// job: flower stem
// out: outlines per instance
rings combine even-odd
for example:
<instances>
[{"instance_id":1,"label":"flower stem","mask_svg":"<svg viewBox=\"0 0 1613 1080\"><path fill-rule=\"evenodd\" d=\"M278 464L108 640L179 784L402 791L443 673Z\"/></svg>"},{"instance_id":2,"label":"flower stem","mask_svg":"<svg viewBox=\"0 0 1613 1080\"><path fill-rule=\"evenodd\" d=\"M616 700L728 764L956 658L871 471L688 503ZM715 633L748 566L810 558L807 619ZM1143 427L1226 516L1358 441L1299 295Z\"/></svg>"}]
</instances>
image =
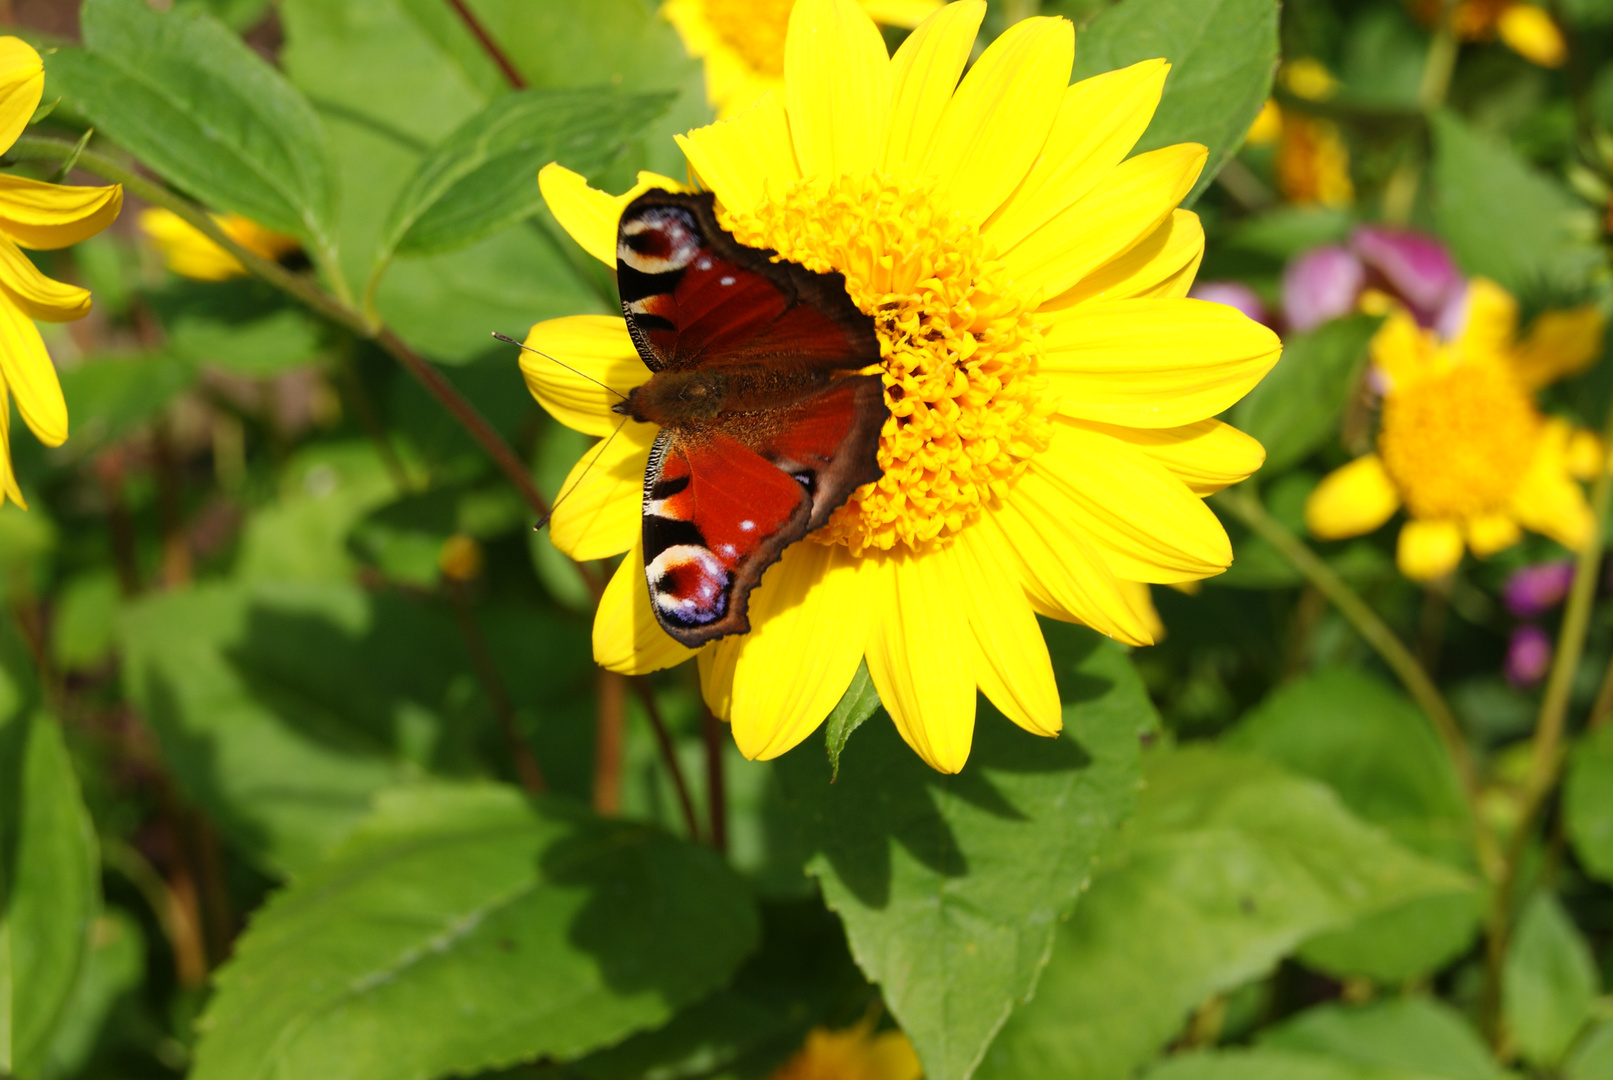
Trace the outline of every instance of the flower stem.
<instances>
[{"instance_id":1,"label":"flower stem","mask_svg":"<svg viewBox=\"0 0 1613 1080\"><path fill-rule=\"evenodd\" d=\"M1526 779L1519 814L1492 897L1489 917L1483 1014L1493 1038L1500 1039L1499 1007L1502 972L1511 937L1514 893L1528 842L1549 794L1555 788L1565 757L1563 739L1574 679L1582 656L1594 604L1605 537L1602 524L1613 499L1613 475L1604 467L1593 484L1591 498L1591 533L1577 555L1575 573L1533 737L1529 772ZM1591 711L1591 722L1604 723L1613 672L1610 668ZM1603 447L1613 443L1613 403L1609 407L1603 433Z\"/></svg>"},{"instance_id":2,"label":"flower stem","mask_svg":"<svg viewBox=\"0 0 1613 1080\"><path fill-rule=\"evenodd\" d=\"M477 410L439 372L387 327L338 297L321 289L312 279L293 272L250 251L228 236L204 210L114 159L90 150L79 151L73 143L48 137L26 135L18 139L6 156L12 160L63 161L77 152L76 167L116 183L148 202L171 210L241 262L251 273L271 283L326 319L376 343L403 366L452 415L482 447L540 519L546 519L552 511L515 452ZM579 570L596 599L603 594L604 580L592 565L579 564Z\"/></svg>"},{"instance_id":3,"label":"flower stem","mask_svg":"<svg viewBox=\"0 0 1613 1080\"><path fill-rule=\"evenodd\" d=\"M464 0L446 0L501 72L512 87L518 90L526 88L526 82L471 9Z\"/></svg>"},{"instance_id":4,"label":"flower stem","mask_svg":"<svg viewBox=\"0 0 1613 1080\"><path fill-rule=\"evenodd\" d=\"M648 717L655 735L661 756L673 783L683 817L691 840L699 841L700 831L689 789L676 753L676 748L654 695L653 688L646 678L640 676L629 679Z\"/></svg>"},{"instance_id":5,"label":"flower stem","mask_svg":"<svg viewBox=\"0 0 1613 1080\"><path fill-rule=\"evenodd\" d=\"M706 773L708 793L709 838L713 847L723 854L727 854L728 844L726 817L726 790L723 757L726 739L725 726L702 701L702 732L706 758Z\"/></svg>"},{"instance_id":6,"label":"flower stem","mask_svg":"<svg viewBox=\"0 0 1613 1080\"><path fill-rule=\"evenodd\" d=\"M1394 632L1349 585L1308 546L1268 513L1256 494L1244 484L1211 497L1215 506L1225 509L1271 545L1312 583L1344 616L1392 670L1431 721L1453 765L1467 799L1473 820L1475 848L1481 865L1488 876L1499 869L1499 854L1480 814L1478 773L1470 750L1452 712L1427 672Z\"/></svg>"}]
</instances>

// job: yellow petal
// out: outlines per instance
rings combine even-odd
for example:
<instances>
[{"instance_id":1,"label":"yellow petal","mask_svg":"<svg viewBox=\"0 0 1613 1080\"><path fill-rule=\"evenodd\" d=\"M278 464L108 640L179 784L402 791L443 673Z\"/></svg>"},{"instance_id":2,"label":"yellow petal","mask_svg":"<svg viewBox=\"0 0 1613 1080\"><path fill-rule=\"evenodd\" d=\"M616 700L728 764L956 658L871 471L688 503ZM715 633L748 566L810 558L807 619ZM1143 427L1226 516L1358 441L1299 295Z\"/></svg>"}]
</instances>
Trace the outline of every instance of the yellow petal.
<instances>
[{"instance_id":1,"label":"yellow petal","mask_svg":"<svg viewBox=\"0 0 1613 1080\"><path fill-rule=\"evenodd\" d=\"M797 161L804 176L835 176L843 172L866 172L878 168L885 143L891 94L890 62L881 34L872 20L851 0L798 0L791 13L785 53L786 102Z\"/></svg>"},{"instance_id":2,"label":"yellow petal","mask_svg":"<svg viewBox=\"0 0 1613 1080\"><path fill-rule=\"evenodd\" d=\"M675 137L689 163L727 211L749 213L770 191L776 193L798 176L786 113L776 94L768 92L749 111Z\"/></svg>"},{"instance_id":3,"label":"yellow petal","mask_svg":"<svg viewBox=\"0 0 1613 1080\"><path fill-rule=\"evenodd\" d=\"M1178 427L1216 415L1245 395L1275 364L1282 348L1276 334L1231 307L1197 300L1175 298L1092 303L1036 315L1046 334L1043 371L1064 415L1086 420L1138 427Z\"/></svg>"},{"instance_id":4,"label":"yellow petal","mask_svg":"<svg viewBox=\"0 0 1613 1080\"><path fill-rule=\"evenodd\" d=\"M57 185L8 174L0 174L0 232L26 248L50 250L70 246L97 234L115 220L122 206L122 186L90 187Z\"/></svg>"},{"instance_id":5,"label":"yellow petal","mask_svg":"<svg viewBox=\"0 0 1613 1080\"><path fill-rule=\"evenodd\" d=\"M1017 485L1006 502L970 527L970 543L976 545L989 565L1014 571L1034 609L1054 619L1080 622L1119 641L1138 646L1154 642L1144 622L1122 594L1122 585L1072 520L1023 495Z\"/></svg>"},{"instance_id":6,"label":"yellow petal","mask_svg":"<svg viewBox=\"0 0 1613 1080\"><path fill-rule=\"evenodd\" d=\"M629 550L640 533L642 524L642 493L649 452L657 431L654 426L629 422L618 435L608 436L585 452L569 473L558 492L549 526L554 547L578 561L611 557Z\"/></svg>"},{"instance_id":7,"label":"yellow petal","mask_svg":"<svg viewBox=\"0 0 1613 1080\"><path fill-rule=\"evenodd\" d=\"M945 573L966 584L955 595L968 624L977 652L972 668L978 686L1000 711L1018 725L1037 735L1053 736L1062 729L1061 705L1048 649L1030 603L1016 581L1003 579L1003 565L995 559L994 544L974 542L978 530L971 530L952 545L933 554L952 564Z\"/></svg>"},{"instance_id":8,"label":"yellow petal","mask_svg":"<svg viewBox=\"0 0 1613 1080\"><path fill-rule=\"evenodd\" d=\"M1594 520L1582 489L1571 477L1568 455L1573 431L1565 421L1554 417L1547 420L1529 467L1512 496L1511 507L1514 516L1524 527L1553 539L1571 549L1577 550L1588 541Z\"/></svg>"},{"instance_id":9,"label":"yellow petal","mask_svg":"<svg viewBox=\"0 0 1613 1080\"><path fill-rule=\"evenodd\" d=\"M730 719L733 688L740 638L730 637L713 642L698 653L698 669L701 681L702 695L714 715L726 721Z\"/></svg>"},{"instance_id":10,"label":"yellow petal","mask_svg":"<svg viewBox=\"0 0 1613 1080\"><path fill-rule=\"evenodd\" d=\"M1568 311L1547 311L1534 320L1525 339L1518 346L1512 356L1514 369L1529 389L1537 389L1563 378L1584 371L1602 354L1607 322L1595 305L1585 305Z\"/></svg>"},{"instance_id":11,"label":"yellow petal","mask_svg":"<svg viewBox=\"0 0 1613 1080\"><path fill-rule=\"evenodd\" d=\"M782 78L757 70L708 20L704 0L667 0L660 8L660 14L675 26L690 56L703 58L707 100L718 109L719 118L727 118L747 110L769 90L782 90Z\"/></svg>"},{"instance_id":12,"label":"yellow petal","mask_svg":"<svg viewBox=\"0 0 1613 1080\"><path fill-rule=\"evenodd\" d=\"M1201 222L1195 213L1178 209L1146 239L1120 257L1095 270L1071 288L1043 305L1041 311L1057 310L1085 302L1143 298L1178 298L1186 295L1204 253L1204 234Z\"/></svg>"},{"instance_id":13,"label":"yellow petal","mask_svg":"<svg viewBox=\"0 0 1613 1080\"><path fill-rule=\"evenodd\" d=\"M32 318L44 321L61 322L82 318L90 312L91 296L88 290L56 281L42 274L19 248L0 236L0 286L22 311Z\"/></svg>"},{"instance_id":14,"label":"yellow petal","mask_svg":"<svg viewBox=\"0 0 1613 1080\"><path fill-rule=\"evenodd\" d=\"M1123 581L1120 584L1122 593L1145 625L1155 642L1163 640L1167 631L1152 600L1151 587L1147 583ZM1198 582L1189 583L1197 590ZM1186 585L1171 587L1187 589Z\"/></svg>"},{"instance_id":15,"label":"yellow petal","mask_svg":"<svg viewBox=\"0 0 1613 1080\"><path fill-rule=\"evenodd\" d=\"M941 561L922 556L902 555L882 559L870 576L868 593L876 609L867 647L868 670L882 702L907 744L938 772L957 773L964 767L971 747L976 703L972 647L951 601L963 583L944 571Z\"/></svg>"},{"instance_id":16,"label":"yellow petal","mask_svg":"<svg viewBox=\"0 0 1613 1080\"><path fill-rule=\"evenodd\" d=\"M538 177L540 190L551 212L562 227L586 252L613 268L616 264L617 225L623 208L644 191L655 188L678 192L687 190L686 185L657 174L641 171L633 188L619 196L613 196L588 186L584 177L556 163L550 163L541 169Z\"/></svg>"},{"instance_id":17,"label":"yellow petal","mask_svg":"<svg viewBox=\"0 0 1613 1080\"><path fill-rule=\"evenodd\" d=\"M676 665L696 655L664 632L656 620L650 605L641 542L636 541L608 583L599 603L594 622L592 639L595 662L606 669L629 675L644 674Z\"/></svg>"},{"instance_id":18,"label":"yellow petal","mask_svg":"<svg viewBox=\"0 0 1613 1080\"><path fill-rule=\"evenodd\" d=\"M989 221L986 230L1003 249L1013 246L1093 189L1126 157L1146 128L1160 99L1169 64L1156 58L1077 82L1064 90L1058 114L1036 166Z\"/></svg>"},{"instance_id":19,"label":"yellow petal","mask_svg":"<svg viewBox=\"0 0 1613 1080\"><path fill-rule=\"evenodd\" d=\"M938 178L937 192L948 206L979 221L985 221L1021 182L1041 153L1058 112L1073 62L1074 42L1073 25L1063 18L1031 17L1012 25L986 49L964 78L942 116L923 173Z\"/></svg>"},{"instance_id":20,"label":"yellow petal","mask_svg":"<svg viewBox=\"0 0 1613 1080\"><path fill-rule=\"evenodd\" d=\"M1562 66L1567 57L1567 47L1561 32L1549 14L1541 7L1528 3L1511 3L1503 9L1497 22L1497 32L1501 41L1522 57L1540 66L1553 68Z\"/></svg>"},{"instance_id":21,"label":"yellow petal","mask_svg":"<svg viewBox=\"0 0 1613 1080\"><path fill-rule=\"evenodd\" d=\"M1496 283L1484 278L1474 278L1469 283L1466 296L1466 320L1455 344L1465 357L1486 356L1504 357L1510 350L1517 331L1518 309L1516 300Z\"/></svg>"},{"instance_id":22,"label":"yellow petal","mask_svg":"<svg viewBox=\"0 0 1613 1080\"><path fill-rule=\"evenodd\" d=\"M1420 327L1409 313L1397 307L1390 313L1371 340L1369 350L1373 367L1386 379L1390 388L1407 386L1421 376L1434 373L1446 351L1440 349L1433 333Z\"/></svg>"},{"instance_id":23,"label":"yellow petal","mask_svg":"<svg viewBox=\"0 0 1613 1080\"><path fill-rule=\"evenodd\" d=\"M1118 439L1085 428L1057 423L1048 450L1034 459L1017 486L1027 499L1040 500L1047 508L1072 520L1119 579L1161 583L1201 578L1222 572L1232 561L1231 545L1217 517L1178 479L1139 450Z\"/></svg>"},{"instance_id":24,"label":"yellow petal","mask_svg":"<svg viewBox=\"0 0 1613 1080\"><path fill-rule=\"evenodd\" d=\"M0 37L0 151L9 149L25 128L40 104L44 83L44 71L41 57L31 46L14 36Z\"/></svg>"},{"instance_id":25,"label":"yellow petal","mask_svg":"<svg viewBox=\"0 0 1613 1080\"><path fill-rule=\"evenodd\" d=\"M1609 455L1601 440L1595 433L1582 429L1576 429L1571 433L1565 452L1567 472L1577 480L1591 481L1609 466Z\"/></svg>"},{"instance_id":26,"label":"yellow petal","mask_svg":"<svg viewBox=\"0 0 1613 1080\"><path fill-rule=\"evenodd\" d=\"M924 164L933 144L935 131L958 83L987 7L983 0L955 0L909 35L892 60L893 97L883 167L890 172L905 164L916 169Z\"/></svg>"},{"instance_id":27,"label":"yellow petal","mask_svg":"<svg viewBox=\"0 0 1613 1080\"><path fill-rule=\"evenodd\" d=\"M1196 495L1206 496L1245 479L1262 466L1266 452L1257 440L1219 420L1209 419L1177 428L1145 429L1093 424L1082 425L1126 442L1140 450L1185 482Z\"/></svg>"},{"instance_id":28,"label":"yellow petal","mask_svg":"<svg viewBox=\"0 0 1613 1080\"><path fill-rule=\"evenodd\" d=\"M68 414L56 372L35 324L8 298L0 298L0 375L16 398L19 412L31 431L47 446L58 446L68 438Z\"/></svg>"},{"instance_id":29,"label":"yellow petal","mask_svg":"<svg viewBox=\"0 0 1613 1080\"><path fill-rule=\"evenodd\" d=\"M1476 556L1485 558L1514 545L1522 539L1522 533L1517 523L1509 516L1502 514L1489 514L1479 516L1465 522L1465 532L1468 545Z\"/></svg>"},{"instance_id":30,"label":"yellow petal","mask_svg":"<svg viewBox=\"0 0 1613 1080\"><path fill-rule=\"evenodd\" d=\"M1442 577L1454 571L1460 561L1464 549L1461 528L1453 521L1427 521L1414 519L1406 521L1400 532L1397 547L1397 564L1401 572L1411 580L1428 581Z\"/></svg>"},{"instance_id":31,"label":"yellow petal","mask_svg":"<svg viewBox=\"0 0 1613 1080\"><path fill-rule=\"evenodd\" d=\"M746 758L768 760L788 751L814 732L843 696L862 659L872 616L865 592L872 561L852 558L844 546L802 542L787 547L781 562L767 571L749 599L751 630L738 643L730 716L736 743Z\"/></svg>"},{"instance_id":32,"label":"yellow petal","mask_svg":"<svg viewBox=\"0 0 1613 1080\"><path fill-rule=\"evenodd\" d=\"M522 351L518 362L529 391L549 413L566 426L592 435L603 435L615 429L622 419L610 409L632 389L648 381L650 374L637 353L622 317L579 314L546 321L532 326L525 344L535 352Z\"/></svg>"},{"instance_id":33,"label":"yellow petal","mask_svg":"<svg viewBox=\"0 0 1613 1080\"><path fill-rule=\"evenodd\" d=\"M1178 144L1133 157L1112 170L1092 191L1048 220L1005 253L1003 263L1021 288L1050 297L1057 296L1103 264L1124 254L1161 224L1193 186L1206 160L1207 150L1198 144Z\"/></svg>"},{"instance_id":34,"label":"yellow petal","mask_svg":"<svg viewBox=\"0 0 1613 1080\"><path fill-rule=\"evenodd\" d=\"M247 270L241 262L193 225L166 208L146 207L138 216L138 226L155 244L162 254L167 267L177 274L194 280L217 281L247 275Z\"/></svg>"},{"instance_id":35,"label":"yellow petal","mask_svg":"<svg viewBox=\"0 0 1613 1080\"><path fill-rule=\"evenodd\" d=\"M861 0L862 9L878 24L911 29L917 27L944 6L945 0Z\"/></svg>"},{"instance_id":36,"label":"yellow petal","mask_svg":"<svg viewBox=\"0 0 1613 1080\"><path fill-rule=\"evenodd\" d=\"M1393 516L1400 504L1400 496L1377 454L1368 453L1341 467L1324 478L1308 497L1305 508L1306 526L1312 535L1324 540L1339 539L1360 535L1376 530Z\"/></svg>"}]
</instances>

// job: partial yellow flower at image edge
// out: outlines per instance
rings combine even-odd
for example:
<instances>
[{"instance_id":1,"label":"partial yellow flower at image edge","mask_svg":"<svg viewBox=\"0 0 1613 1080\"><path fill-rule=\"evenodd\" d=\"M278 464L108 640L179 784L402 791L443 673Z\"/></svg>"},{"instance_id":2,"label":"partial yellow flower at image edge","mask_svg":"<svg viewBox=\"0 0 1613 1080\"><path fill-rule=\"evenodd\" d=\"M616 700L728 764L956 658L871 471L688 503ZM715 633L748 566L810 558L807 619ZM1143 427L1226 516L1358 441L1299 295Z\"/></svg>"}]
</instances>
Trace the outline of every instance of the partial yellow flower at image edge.
<instances>
[{"instance_id":1,"label":"partial yellow flower at image edge","mask_svg":"<svg viewBox=\"0 0 1613 1080\"><path fill-rule=\"evenodd\" d=\"M220 281L248 274L241 262L198 229L171 211L161 207L152 207L141 211L138 220L140 228L157 246L170 270L183 277L205 281ZM300 248L300 240L268 229L240 214L211 215L225 234L246 249L270 261L276 261Z\"/></svg>"},{"instance_id":2,"label":"partial yellow flower at image edge","mask_svg":"<svg viewBox=\"0 0 1613 1080\"><path fill-rule=\"evenodd\" d=\"M872 1024L865 1022L848 1029L836 1030L818 1027L810 1031L801 1049L769 1076L768 1080L921 1080L922 1068L908 1039L899 1031L874 1032Z\"/></svg>"},{"instance_id":3,"label":"partial yellow flower at image edge","mask_svg":"<svg viewBox=\"0 0 1613 1080\"><path fill-rule=\"evenodd\" d=\"M1466 550L1485 558L1519 542L1524 529L1545 535L1574 550L1583 545L1591 529L1591 511L1577 480L1591 478L1606 462L1598 437L1540 412L1532 396L1540 387L1586 368L1600 352L1605 320L1593 306L1544 313L1520 340L1516 300L1491 281L1475 278L1469 285L1466 325L1452 342L1443 342L1403 310L1393 310L1370 344L1373 372L1383 392L1383 411L1376 449L1326 476L1309 498L1305 510L1308 529L1319 539L1342 539L1376 530L1403 508L1407 519L1399 534L1396 560L1402 573L1415 580L1433 580L1454 571Z\"/></svg>"},{"instance_id":4,"label":"partial yellow flower at image edge","mask_svg":"<svg viewBox=\"0 0 1613 1080\"><path fill-rule=\"evenodd\" d=\"M59 446L68 437L68 415L57 375L34 320L61 322L83 318L92 304L89 291L45 277L21 249L51 250L70 246L98 233L114 221L122 206L122 186L82 187L51 184L11 174L0 174L0 504L7 498L26 507L10 464L9 396L14 394L20 415L31 431L47 446ZM16 37L0 37L0 154L14 145L40 104L44 82L44 68L37 51Z\"/></svg>"},{"instance_id":5,"label":"partial yellow flower at image edge","mask_svg":"<svg viewBox=\"0 0 1613 1080\"><path fill-rule=\"evenodd\" d=\"M705 696L748 758L775 758L806 738L835 706L863 660L900 735L934 769L956 773L969 757L978 691L1023 729L1048 736L1062 729L1061 705L1037 615L1084 623L1124 643L1150 643L1150 619L1126 582L1179 583L1218 574L1231 563L1230 541L1202 498L1255 472L1265 455L1256 441L1214 418L1262 379L1281 351L1275 334L1228 307L1185 298L1204 251L1199 218L1177 208L1203 169L1205 148L1182 144L1128 157L1160 100L1168 65L1156 59L1070 85L1074 28L1063 18L1027 18L1003 33L964 74L985 3L958 0L923 22L891 58L873 21L853 0L800 0L791 12L782 93L767 92L750 111L679 137L693 177L716 194L719 218L741 243L771 248L815 271L840 270L852 299L875 321L889 412L878 453L883 479L858 490L821 531L787 549L750 596L751 632L687 650L661 631L650 609L640 542L642 478L655 427L629 422L615 438L614 400L649 378L620 317L572 316L534 325L527 342L577 371L523 353L522 369L532 393L556 419L601 440L574 466L550 528L555 545L578 560L626 555L600 601L594 625L595 660L613 671L642 674L697 657ZM570 171L550 164L539 177L550 210L584 250L614 267L616 222L625 203L642 188L680 186L647 174L623 197L596 191Z\"/></svg>"}]
</instances>

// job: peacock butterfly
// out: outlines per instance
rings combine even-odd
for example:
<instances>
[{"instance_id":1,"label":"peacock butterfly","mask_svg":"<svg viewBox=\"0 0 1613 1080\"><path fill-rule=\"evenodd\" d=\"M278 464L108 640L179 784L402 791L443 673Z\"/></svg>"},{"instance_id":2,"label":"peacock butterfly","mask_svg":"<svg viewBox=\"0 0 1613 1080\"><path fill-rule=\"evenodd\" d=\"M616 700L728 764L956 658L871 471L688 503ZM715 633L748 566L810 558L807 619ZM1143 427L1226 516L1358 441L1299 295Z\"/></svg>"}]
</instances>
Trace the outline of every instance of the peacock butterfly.
<instances>
[{"instance_id":1,"label":"peacock butterfly","mask_svg":"<svg viewBox=\"0 0 1613 1080\"><path fill-rule=\"evenodd\" d=\"M630 336L652 376L615 406L617 413L661 427L651 450L644 484L642 534L646 574L653 612L666 632L688 647L748 630L748 594L785 548L824 524L858 487L882 477L876 453L887 413L880 376L858 373L881 358L873 321L853 304L841 273L818 273L738 242L717 222L712 193L681 194L651 189L629 203L619 219L617 251L619 291Z\"/></svg>"}]
</instances>

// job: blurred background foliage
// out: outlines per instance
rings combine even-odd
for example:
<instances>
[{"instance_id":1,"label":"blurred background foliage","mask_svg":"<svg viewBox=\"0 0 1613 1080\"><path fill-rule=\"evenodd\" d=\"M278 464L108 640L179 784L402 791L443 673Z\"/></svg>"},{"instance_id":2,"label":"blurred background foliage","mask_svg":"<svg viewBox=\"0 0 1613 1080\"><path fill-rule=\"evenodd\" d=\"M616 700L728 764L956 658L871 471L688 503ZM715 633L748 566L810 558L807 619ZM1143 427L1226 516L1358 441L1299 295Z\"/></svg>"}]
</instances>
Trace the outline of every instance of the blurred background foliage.
<instances>
[{"instance_id":1,"label":"blurred background foliage","mask_svg":"<svg viewBox=\"0 0 1613 1080\"><path fill-rule=\"evenodd\" d=\"M551 547L524 484L550 501L587 440L547 419L523 389L512 349L489 338L559 315L617 310L611 277L557 228L537 193L535 170L554 159L619 192L642 170L685 176L672 136L713 117L701 69L653 0L87 0L4 0L0 18L46 55L48 106L6 163L37 177L134 178L120 224L69 251L33 253L47 273L94 290L89 319L42 328L61 375L74 433L53 451L20 434L12 449L29 508L0 511L0 1071L28 1079L535 1076L607 1080L786 1076L1159 1078L1613 1078L1613 737L1603 676L1613 658L1613 604L1592 605L1582 653L1566 671L1566 784L1536 727L1568 588L1564 549L1537 535L1429 586L1397 572L1393 529L1314 545L1320 573L1284 553L1321 478L1370 447L1376 421L1365 357L1383 312L1357 300L1301 313L1294 267L1373 222L1418 229L1535 314L1607 304L1613 141L1613 2L1462 0L992 0L982 43L1023 17L1062 14L1079 26L1075 78L1164 54L1176 66L1143 149L1191 139L1211 148L1195 201L1208 235L1200 295L1241 305L1284 330L1285 359L1229 417L1268 447L1254 517L1220 502L1238 554L1232 570L1192 594L1155 588L1163 641L1129 653L1077 627L1046 626L1065 703L1066 737L1036 741L983 705L973 758L958 778L934 775L901 745L863 679L816 737L773 764L743 762L702 704L690 667L631 681L593 668L588 623L602 567L578 567ZM1449 703L1471 772L1326 588L1318 572L1354 591L1404 640ZM1600 430L1613 390L1606 359L1546 389L1544 410ZM219 214L224 232L266 261L251 273L169 213L179 196ZM481 415L480 439L443 406L450 397ZM1550 577L1521 608L1512 598L1527 571ZM1499 873L1478 835L1511 853ZM514 447L516 479L487 450Z\"/></svg>"}]
</instances>

